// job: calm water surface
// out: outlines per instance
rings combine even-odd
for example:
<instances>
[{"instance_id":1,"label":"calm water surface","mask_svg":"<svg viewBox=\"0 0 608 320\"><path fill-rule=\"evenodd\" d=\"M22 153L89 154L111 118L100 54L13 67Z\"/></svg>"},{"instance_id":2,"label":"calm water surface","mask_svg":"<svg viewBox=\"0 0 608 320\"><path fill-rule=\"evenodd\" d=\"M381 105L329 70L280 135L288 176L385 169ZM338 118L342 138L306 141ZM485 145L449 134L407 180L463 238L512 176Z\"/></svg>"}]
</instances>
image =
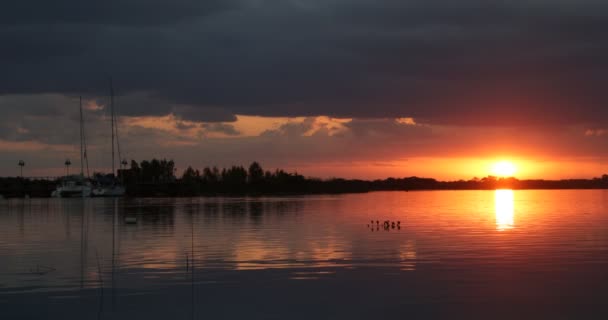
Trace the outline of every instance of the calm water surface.
<instances>
[{"instance_id":1,"label":"calm water surface","mask_svg":"<svg viewBox=\"0 0 608 320\"><path fill-rule=\"evenodd\" d=\"M442 318L608 319L608 200L608 190L527 191L491 191L382 192L348 195L245 198L143 199L58 199L0 200L0 319L309 319ZM386 220L396 222L385 229L382 223ZM136 224L125 222L136 217Z\"/></svg>"}]
</instances>

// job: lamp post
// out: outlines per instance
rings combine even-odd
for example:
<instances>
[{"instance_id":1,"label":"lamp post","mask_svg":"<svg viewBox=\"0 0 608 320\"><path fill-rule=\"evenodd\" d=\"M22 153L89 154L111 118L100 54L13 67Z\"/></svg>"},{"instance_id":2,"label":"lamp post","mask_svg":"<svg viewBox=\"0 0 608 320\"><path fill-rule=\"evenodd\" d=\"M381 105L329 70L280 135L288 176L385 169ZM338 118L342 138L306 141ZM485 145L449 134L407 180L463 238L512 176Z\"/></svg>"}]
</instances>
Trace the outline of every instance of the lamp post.
<instances>
[{"instance_id":1,"label":"lamp post","mask_svg":"<svg viewBox=\"0 0 608 320\"><path fill-rule=\"evenodd\" d=\"M65 163L64 163L66 167L66 176L69 176L69 166L71 165L71 161L68 159L66 159Z\"/></svg>"},{"instance_id":2,"label":"lamp post","mask_svg":"<svg viewBox=\"0 0 608 320\"><path fill-rule=\"evenodd\" d=\"M19 160L18 164L20 167L20 175L22 179L23 177L23 168L25 165L25 161L21 160Z\"/></svg>"}]
</instances>

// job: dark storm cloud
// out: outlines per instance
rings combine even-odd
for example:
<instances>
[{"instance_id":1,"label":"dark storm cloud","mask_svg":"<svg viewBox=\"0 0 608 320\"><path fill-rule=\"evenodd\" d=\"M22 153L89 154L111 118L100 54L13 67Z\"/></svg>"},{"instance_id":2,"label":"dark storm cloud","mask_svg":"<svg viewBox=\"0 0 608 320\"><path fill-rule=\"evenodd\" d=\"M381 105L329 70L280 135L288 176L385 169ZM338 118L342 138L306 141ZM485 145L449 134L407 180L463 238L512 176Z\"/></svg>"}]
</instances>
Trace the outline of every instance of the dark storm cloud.
<instances>
[{"instance_id":1,"label":"dark storm cloud","mask_svg":"<svg viewBox=\"0 0 608 320\"><path fill-rule=\"evenodd\" d=\"M125 103L120 110L126 115L157 115L172 112L185 119L234 120L234 114L285 116L329 115L343 117L415 117L419 122L474 125L495 124L520 125L603 123L608 120L607 98L603 89L608 68L608 37L608 4L601 1L520 1L500 2L475 0L453 1L334 0L330 1L126 1L91 4L87 2L61 1L55 6L46 0L30 4L35 12L26 12L20 3L3 9L0 41L7 50L0 51L4 69L0 76L0 93L56 93L107 95L107 76L114 76L119 93L126 96L152 97L157 103Z\"/></svg>"},{"instance_id":2,"label":"dark storm cloud","mask_svg":"<svg viewBox=\"0 0 608 320\"><path fill-rule=\"evenodd\" d=\"M169 99L140 92L128 94L115 98L115 111L118 115L129 116L161 116L171 113L182 119L201 122L231 122L236 121L236 117L226 109L206 105L200 106L177 104ZM103 105L109 105L110 97L105 97L96 101Z\"/></svg>"},{"instance_id":3,"label":"dark storm cloud","mask_svg":"<svg viewBox=\"0 0 608 320\"><path fill-rule=\"evenodd\" d=\"M29 141L35 141L50 145L73 144L77 143L79 138L79 124L80 118L78 97L72 97L56 94L42 94L40 95L8 95L0 96L0 135L0 140L24 142ZM102 109L90 110L85 107L89 101L84 100L83 105L85 106L83 116L85 127L89 133L87 141L92 144L102 141L109 141L110 131L110 125Z\"/></svg>"},{"instance_id":4,"label":"dark storm cloud","mask_svg":"<svg viewBox=\"0 0 608 320\"><path fill-rule=\"evenodd\" d=\"M423 125L413 125L401 124L396 121L387 119L360 120L356 119L345 124L355 138L359 139L378 138L384 137L388 140L395 140L404 137L417 141L433 138L435 138L430 127Z\"/></svg>"},{"instance_id":5,"label":"dark storm cloud","mask_svg":"<svg viewBox=\"0 0 608 320\"><path fill-rule=\"evenodd\" d=\"M18 1L11 1L3 5L3 9L0 14L0 25L45 24L70 23L79 24L136 25L156 25L169 24L189 19L202 17L215 12L229 9L235 5L237 1L229 0L173 0L169 1L161 0L110 0L100 1L58 0L48 1L42 0L22 0Z\"/></svg>"}]
</instances>

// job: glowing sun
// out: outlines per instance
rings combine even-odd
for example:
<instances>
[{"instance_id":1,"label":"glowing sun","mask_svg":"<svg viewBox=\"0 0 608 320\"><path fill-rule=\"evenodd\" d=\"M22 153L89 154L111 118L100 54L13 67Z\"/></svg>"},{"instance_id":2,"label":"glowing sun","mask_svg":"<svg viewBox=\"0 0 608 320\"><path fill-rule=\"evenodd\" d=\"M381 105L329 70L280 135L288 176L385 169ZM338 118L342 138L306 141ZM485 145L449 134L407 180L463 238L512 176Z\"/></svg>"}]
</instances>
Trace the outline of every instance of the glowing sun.
<instances>
[{"instance_id":1,"label":"glowing sun","mask_svg":"<svg viewBox=\"0 0 608 320\"><path fill-rule=\"evenodd\" d=\"M492 173L497 176L504 177L510 177L514 175L517 170L516 166L512 163L508 161L501 161L493 164L492 169Z\"/></svg>"}]
</instances>

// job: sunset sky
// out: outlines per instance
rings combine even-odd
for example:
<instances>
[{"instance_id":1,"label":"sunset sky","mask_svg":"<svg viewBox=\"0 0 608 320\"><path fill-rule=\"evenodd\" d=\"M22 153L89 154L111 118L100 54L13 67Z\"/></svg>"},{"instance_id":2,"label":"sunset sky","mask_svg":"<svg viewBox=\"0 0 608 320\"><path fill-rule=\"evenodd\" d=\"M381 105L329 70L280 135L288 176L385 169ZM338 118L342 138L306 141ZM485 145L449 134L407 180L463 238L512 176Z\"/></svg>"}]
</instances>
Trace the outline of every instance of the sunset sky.
<instances>
[{"instance_id":1,"label":"sunset sky","mask_svg":"<svg viewBox=\"0 0 608 320\"><path fill-rule=\"evenodd\" d=\"M102 171L110 168L109 77L114 81L121 147L125 158L139 160L158 158L174 159L180 172L186 167L246 165L257 159L265 169L282 168L315 177L380 178L415 175L445 179L467 179L492 175L496 162L509 161L517 168L516 178L592 178L608 172L608 2L604 0L516 0L512 1L384 0L111 0L90 2L71 0L42 1L26 0L6 3L0 12L0 62L0 176L18 176L18 160L26 160L25 176L55 176L64 173L63 163L67 157L78 167L78 96L83 96L91 168Z\"/></svg>"}]
</instances>

